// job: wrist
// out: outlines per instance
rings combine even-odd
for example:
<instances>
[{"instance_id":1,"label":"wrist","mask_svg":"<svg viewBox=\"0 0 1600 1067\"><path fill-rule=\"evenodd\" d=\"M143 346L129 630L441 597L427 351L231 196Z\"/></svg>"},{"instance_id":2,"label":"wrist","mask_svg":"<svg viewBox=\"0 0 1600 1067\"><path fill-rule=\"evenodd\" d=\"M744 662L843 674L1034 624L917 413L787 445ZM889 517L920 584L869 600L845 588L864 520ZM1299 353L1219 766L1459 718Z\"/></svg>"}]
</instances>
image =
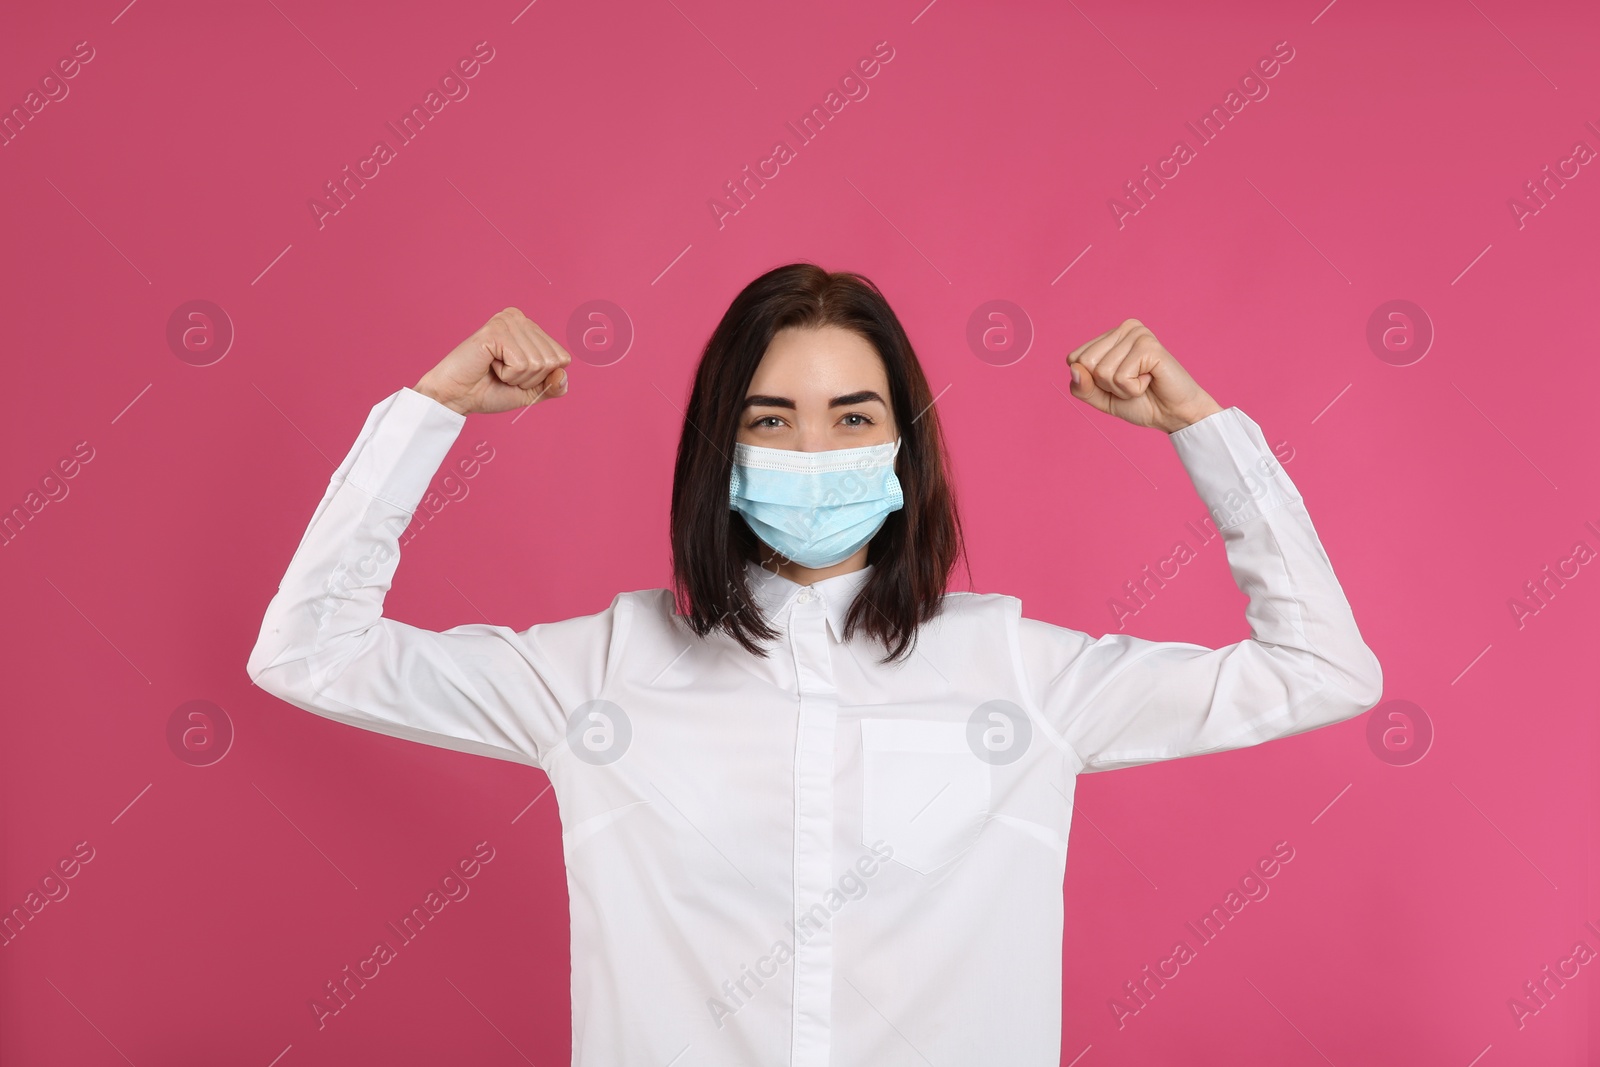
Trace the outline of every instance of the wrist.
<instances>
[{"instance_id":1,"label":"wrist","mask_svg":"<svg viewBox=\"0 0 1600 1067\"><path fill-rule=\"evenodd\" d=\"M1202 400L1180 412L1176 413L1172 425L1163 428L1169 435L1193 424L1213 414L1223 411L1225 409L1207 394Z\"/></svg>"},{"instance_id":2,"label":"wrist","mask_svg":"<svg viewBox=\"0 0 1600 1067\"><path fill-rule=\"evenodd\" d=\"M452 397L436 389L426 376L414 386L413 390L424 395L457 413L463 415L467 414L459 398Z\"/></svg>"}]
</instances>

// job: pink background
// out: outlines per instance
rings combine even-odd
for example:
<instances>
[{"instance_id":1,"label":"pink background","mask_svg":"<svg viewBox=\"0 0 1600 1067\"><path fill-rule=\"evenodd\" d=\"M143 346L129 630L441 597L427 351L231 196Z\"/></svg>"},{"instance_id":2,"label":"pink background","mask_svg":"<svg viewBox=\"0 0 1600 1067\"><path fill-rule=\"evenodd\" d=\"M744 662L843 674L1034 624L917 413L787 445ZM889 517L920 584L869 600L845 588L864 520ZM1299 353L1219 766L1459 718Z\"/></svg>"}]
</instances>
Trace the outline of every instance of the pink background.
<instances>
[{"instance_id":1,"label":"pink background","mask_svg":"<svg viewBox=\"0 0 1600 1067\"><path fill-rule=\"evenodd\" d=\"M1577 2L1116 4L833 3L775 8L702 0L627 5L210 3L31 5L0 36L0 106L16 107L82 39L95 55L0 153L7 369L0 509L37 507L0 548L6 663L0 899L9 912L85 840L94 856L0 953L0 1062L7 1064L553 1064L569 1057L567 910L557 808L541 771L374 735L314 717L251 687L244 668L264 610L333 469L376 402L419 376L495 311L514 304L574 348L571 395L518 418L471 416L451 460L487 440L497 457L407 543L388 613L435 630L474 620L527 626L601 609L617 591L665 585L671 462L693 361L730 298L757 273L797 258L864 272L882 286L917 346L951 437L977 589L1020 595L1028 615L1098 634L1118 627L1106 603L1205 514L1168 442L1068 399L1063 355L1129 316L1142 319L1210 392L1295 450L1289 465L1386 679L1386 698L1419 705L1434 731L1423 759L1369 742L1369 716L1267 746L1082 779L1067 874L1062 1063L1572 1065L1600 1062L1600 962L1588 964L1520 1027L1507 1002L1583 942L1600 950L1594 673L1600 567L1589 562L1521 626L1507 603L1581 541L1600 550L1593 318L1600 177L1590 163L1520 225L1509 202L1581 142L1600 149L1595 9ZM1126 625L1139 636L1217 645L1248 637L1240 595L1215 540ZM308 1003L481 840L496 850L471 890L319 1031ZM1107 1004L1280 840L1296 851L1270 888L1120 1029ZM307 204L481 40L495 50L467 87L320 229ZM1120 228L1108 205L1283 40L1295 54L1223 131ZM1436 334L1424 358L1398 367L1367 344L1373 311L1397 298L1413 302ZM1034 339L1015 363L968 346L968 322L991 299L1020 307ZM885 40L894 55L809 145L786 129ZM168 319L197 298L217 304L237 334L224 357L168 344ZM566 323L589 300L613 301L636 335L625 357L583 350ZM720 228L708 202L782 137L797 155ZM175 712L199 699L234 733L220 761L218 733L168 740ZM49 476L83 441L93 456L64 481Z\"/></svg>"}]
</instances>

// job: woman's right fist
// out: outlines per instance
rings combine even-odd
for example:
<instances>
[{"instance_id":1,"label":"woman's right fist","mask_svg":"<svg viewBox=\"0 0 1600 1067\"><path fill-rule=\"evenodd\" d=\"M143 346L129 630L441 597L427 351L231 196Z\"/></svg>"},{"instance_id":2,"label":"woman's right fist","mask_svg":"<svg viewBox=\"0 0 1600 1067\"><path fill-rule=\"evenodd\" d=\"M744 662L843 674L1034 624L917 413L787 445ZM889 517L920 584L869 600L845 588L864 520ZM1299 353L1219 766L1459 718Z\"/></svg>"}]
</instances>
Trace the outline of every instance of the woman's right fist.
<instances>
[{"instance_id":1,"label":"woman's right fist","mask_svg":"<svg viewBox=\"0 0 1600 1067\"><path fill-rule=\"evenodd\" d=\"M419 382L414 389L461 413L498 413L523 408L546 398L564 396L568 388L566 367L572 360L564 348L514 306L495 314L486 324L462 342Z\"/></svg>"}]
</instances>

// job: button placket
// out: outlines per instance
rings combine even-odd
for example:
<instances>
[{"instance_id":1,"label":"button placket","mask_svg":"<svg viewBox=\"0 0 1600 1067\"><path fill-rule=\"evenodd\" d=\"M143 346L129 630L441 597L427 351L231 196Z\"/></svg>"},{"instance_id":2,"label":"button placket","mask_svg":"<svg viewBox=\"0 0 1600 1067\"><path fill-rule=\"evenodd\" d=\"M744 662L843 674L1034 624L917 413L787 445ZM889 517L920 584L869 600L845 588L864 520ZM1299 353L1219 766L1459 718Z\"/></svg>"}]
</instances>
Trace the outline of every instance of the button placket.
<instances>
[{"instance_id":1,"label":"button placket","mask_svg":"<svg viewBox=\"0 0 1600 1067\"><path fill-rule=\"evenodd\" d=\"M797 683L799 706L795 761L794 892L791 931L795 942L792 1067L827 1067L831 1056L832 922L818 921L811 908L824 901L831 885L834 810L833 797L835 733L838 704L828 638L826 611L820 596L808 587L797 594L791 607L788 634Z\"/></svg>"}]
</instances>

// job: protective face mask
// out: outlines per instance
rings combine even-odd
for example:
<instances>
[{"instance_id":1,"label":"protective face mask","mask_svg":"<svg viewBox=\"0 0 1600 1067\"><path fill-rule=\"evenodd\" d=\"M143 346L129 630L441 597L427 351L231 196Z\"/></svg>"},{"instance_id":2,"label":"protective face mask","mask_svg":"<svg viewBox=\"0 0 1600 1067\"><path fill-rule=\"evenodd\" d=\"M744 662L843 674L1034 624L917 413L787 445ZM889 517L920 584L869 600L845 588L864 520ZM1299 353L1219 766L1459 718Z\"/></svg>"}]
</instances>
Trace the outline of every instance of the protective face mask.
<instances>
[{"instance_id":1,"label":"protective face mask","mask_svg":"<svg viewBox=\"0 0 1600 1067\"><path fill-rule=\"evenodd\" d=\"M786 558L806 568L822 568L843 561L871 540L891 512L903 508L902 489L892 468L901 443L898 437L893 443L806 453L736 442L730 489L730 507L740 513L758 537Z\"/></svg>"}]
</instances>

